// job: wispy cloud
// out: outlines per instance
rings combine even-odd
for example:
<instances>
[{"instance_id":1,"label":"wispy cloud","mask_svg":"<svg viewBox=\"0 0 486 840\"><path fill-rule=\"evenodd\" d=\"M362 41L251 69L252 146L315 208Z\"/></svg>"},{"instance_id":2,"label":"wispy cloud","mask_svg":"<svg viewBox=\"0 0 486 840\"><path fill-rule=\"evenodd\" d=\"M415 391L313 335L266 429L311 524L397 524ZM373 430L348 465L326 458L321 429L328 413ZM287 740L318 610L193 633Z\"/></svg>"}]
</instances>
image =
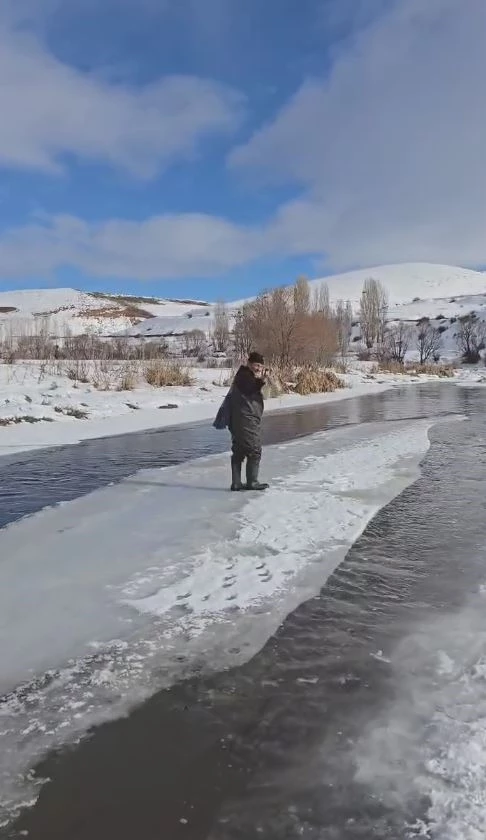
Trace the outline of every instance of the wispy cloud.
<instances>
[{"instance_id":1,"label":"wispy cloud","mask_svg":"<svg viewBox=\"0 0 486 840\"><path fill-rule=\"evenodd\" d=\"M211 135L232 133L240 123L243 107L243 97L233 90L213 81L190 76L170 76L140 88L114 83L65 65L48 52L31 33L13 28L4 21L0 26L0 111L1 115L0 148L0 166L37 169L53 172L61 171L67 155L121 168L136 176L149 177L179 159L191 158L197 151L200 141Z\"/></svg>"},{"instance_id":2,"label":"wispy cloud","mask_svg":"<svg viewBox=\"0 0 486 840\"><path fill-rule=\"evenodd\" d=\"M420 259L478 264L486 262L486 169L483 162L486 145L486 114L483 103L486 80L486 51L483 46L486 29L486 3L482 0L401 0L361 32L339 55L326 78L307 80L276 117L229 157L232 169L259 172L262 184L274 180L294 184L302 190L299 201L281 209L280 221L293 218L287 247L299 249L305 239L311 252L327 255L329 263L335 267L412 259Z\"/></svg>"},{"instance_id":3,"label":"wispy cloud","mask_svg":"<svg viewBox=\"0 0 486 840\"><path fill-rule=\"evenodd\" d=\"M58 270L68 265L96 277L115 277L149 281L159 279L197 276L204 277L235 268L261 256L268 251L268 242L263 232L255 228L238 226L227 220L203 214L184 214L153 217L142 222L114 219L95 224L70 216L59 216L7 231L0 235L0 275L6 278L33 276L51 277Z\"/></svg>"}]
</instances>

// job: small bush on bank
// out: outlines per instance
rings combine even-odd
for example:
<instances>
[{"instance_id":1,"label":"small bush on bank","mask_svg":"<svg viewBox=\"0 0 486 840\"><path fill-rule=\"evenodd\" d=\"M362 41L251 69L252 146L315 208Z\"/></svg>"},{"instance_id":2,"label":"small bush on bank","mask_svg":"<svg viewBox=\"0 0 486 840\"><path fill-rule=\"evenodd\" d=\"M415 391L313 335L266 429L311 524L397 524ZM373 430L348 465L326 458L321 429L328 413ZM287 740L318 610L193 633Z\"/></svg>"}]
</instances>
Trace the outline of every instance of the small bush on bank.
<instances>
[{"instance_id":1,"label":"small bush on bank","mask_svg":"<svg viewBox=\"0 0 486 840\"><path fill-rule=\"evenodd\" d=\"M379 372L394 374L403 374L408 373L404 364L396 361L383 359L379 363Z\"/></svg>"},{"instance_id":2,"label":"small bush on bank","mask_svg":"<svg viewBox=\"0 0 486 840\"><path fill-rule=\"evenodd\" d=\"M302 368L296 375L294 391L301 395L307 395L315 393L323 393L332 392L345 387L344 381L336 374L332 371L315 368Z\"/></svg>"},{"instance_id":3,"label":"small bush on bank","mask_svg":"<svg viewBox=\"0 0 486 840\"><path fill-rule=\"evenodd\" d=\"M155 387L190 386L194 382L189 370L176 362L158 360L146 366L144 372L144 376L147 383Z\"/></svg>"},{"instance_id":4,"label":"small bush on bank","mask_svg":"<svg viewBox=\"0 0 486 840\"><path fill-rule=\"evenodd\" d=\"M454 369L452 365L438 364L431 364L423 363L425 364L407 365L407 372L409 373L413 372L424 375L434 375L443 378L452 378L454 375Z\"/></svg>"}]
</instances>

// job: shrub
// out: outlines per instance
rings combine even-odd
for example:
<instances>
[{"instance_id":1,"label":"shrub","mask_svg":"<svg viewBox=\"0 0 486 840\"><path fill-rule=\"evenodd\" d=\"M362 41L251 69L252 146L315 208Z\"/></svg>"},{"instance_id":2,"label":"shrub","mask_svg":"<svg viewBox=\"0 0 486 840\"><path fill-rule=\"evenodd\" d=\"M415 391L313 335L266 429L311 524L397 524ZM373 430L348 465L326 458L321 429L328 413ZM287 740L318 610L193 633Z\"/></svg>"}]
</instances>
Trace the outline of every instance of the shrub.
<instances>
[{"instance_id":1,"label":"shrub","mask_svg":"<svg viewBox=\"0 0 486 840\"><path fill-rule=\"evenodd\" d=\"M424 364L419 364L413 365L411 362L407 367L407 372L412 373L412 372L424 375L434 375L443 378L452 378L454 375L454 369L452 365Z\"/></svg>"},{"instance_id":2,"label":"shrub","mask_svg":"<svg viewBox=\"0 0 486 840\"><path fill-rule=\"evenodd\" d=\"M443 378L451 378L454 374L454 369L452 365L442 365L427 363L422 364L418 363L410 362L406 364L402 364L391 361L380 363L380 371L396 374L411 375L434 375Z\"/></svg>"},{"instance_id":3,"label":"shrub","mask_svg":"<svg viewBox=\"0 0 486 840\"><path fill-rule=\"evenodd\" d=\"M193 379L188 369L176 362L164 361L160 360L147 365L144 371L144 376L148 384L155 387L188 386L193 385Z\"/></svg>"},{"instance_id":4,"label":"shrub","mask_svg":"<svg viewBox=\"0 0 486 840\"><path fill-rule=\"evenodd\" d=\"M372 357L372 353L371 349L368 348L363 346L358 349L357 357L359 361L370 361Z\"/></svg>"},{"instance_id":5,"label":"shrub","mask_svg":"<svg viewBox=\"0 0 486 840\"><path fill-rule=\"evenodd\" d=\"M380 359L379 362L379 371L394 374L405 374L406 372L404 363L388 359Z\"/></svg>"},{"instance_id":6,"label":"shrub","mask_svg":"<svg viewBox=\"0 0 486 840\"><path fill-rule=\"evenodd\" d=\"M301 395L306 395L314 393L323 393L332 392L338 389L346 387L344 381L332 371L316 368L306 367L298 371L295 381L295 392Z\"/></svg>"},{"instance_id":7,"label":"shrub","mask_svg":"<svg viewBox=\"0 0 486 840\"><path fill-rule=\"evenodd\" d=\"M120 371L120 379L117 385L117 391L127 391L134 390L137 384L137 378L136 371L132 369L128 369Z\"/></svg>"},{"instance_id":8,"label":"shrub","mask_svg":"<svg viewBox=\"0 0 486 840\"><path fill-rule=\"evenodd\" d=\"M56 413L75 418L76 419L88 419L88 412L79 408L69 406L67 407L55 406L54 410Z\"/></svg>"}]
</instances>

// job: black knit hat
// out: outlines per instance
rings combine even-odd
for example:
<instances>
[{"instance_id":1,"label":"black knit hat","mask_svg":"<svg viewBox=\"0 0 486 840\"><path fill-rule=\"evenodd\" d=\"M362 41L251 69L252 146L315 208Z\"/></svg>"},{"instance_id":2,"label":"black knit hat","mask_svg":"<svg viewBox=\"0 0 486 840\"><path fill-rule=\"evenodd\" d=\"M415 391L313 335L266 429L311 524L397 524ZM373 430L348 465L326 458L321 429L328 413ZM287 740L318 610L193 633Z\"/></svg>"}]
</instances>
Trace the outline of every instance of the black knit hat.
<instances>
[{"instance_id":1,"label":"black knit hat","mask_svg":"<svg viewBox=\"0 0 486 840\"><path fill-rule=\"evenodd\" d=\"M259 364L263 365L264 363L264 356L257 352L251 352L248 358L249 363L252 364Z\"/></svg>"}]
</instances>

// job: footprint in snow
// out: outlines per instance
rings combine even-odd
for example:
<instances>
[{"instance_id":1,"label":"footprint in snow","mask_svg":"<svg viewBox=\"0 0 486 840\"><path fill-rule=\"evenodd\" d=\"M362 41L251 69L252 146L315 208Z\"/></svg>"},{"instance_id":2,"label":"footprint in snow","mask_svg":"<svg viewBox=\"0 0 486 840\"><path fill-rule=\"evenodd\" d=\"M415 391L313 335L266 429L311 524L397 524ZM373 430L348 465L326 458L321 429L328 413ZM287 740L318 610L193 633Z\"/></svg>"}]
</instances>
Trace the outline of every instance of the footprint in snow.
<instances>
[{"instance_id":1,"label":"footprint in snow","mask_svg":"<svg viewBox=\"0 0 486 840\"><path fill-rule=\"evenodd\" d=\"M230 588L235 586L236 580L235 578L233 579L223 583L223 588Z\"/></svg>"}]
</instances>

